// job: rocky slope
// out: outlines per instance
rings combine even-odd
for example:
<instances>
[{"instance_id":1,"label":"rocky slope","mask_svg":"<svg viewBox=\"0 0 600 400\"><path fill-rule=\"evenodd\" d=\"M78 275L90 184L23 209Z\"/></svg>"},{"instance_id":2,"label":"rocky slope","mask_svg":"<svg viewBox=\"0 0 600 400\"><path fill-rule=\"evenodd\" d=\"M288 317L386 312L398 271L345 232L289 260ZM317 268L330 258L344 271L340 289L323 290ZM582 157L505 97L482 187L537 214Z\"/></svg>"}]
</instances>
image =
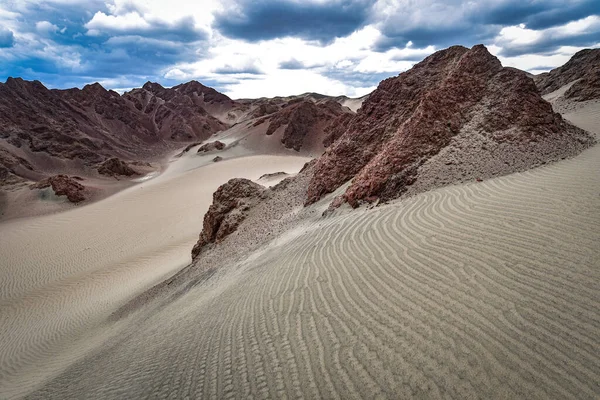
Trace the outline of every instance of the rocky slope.
<instances>
[{"instance_id":1,"label":"rocky slope","mask_svg":"<svg viewBox=\"0 0 600 400\"><path fill-rule=\"evenodd\" d=\"M543 96L553 92L570 83L574 82L572 86L564 93L564 98L577 101L583 101L600 98L600 49L585 49L578 52L563 66L556 68L549 72L538 75L534 77L535 81Z\"/></svg>"},{"instance_id":2,"label":"rocky slope","mask_svg":"<svg viewBox=\"0 0 600 400\"><path fill-rule=\"evenodd\" d=\"M297 96L235 101L213 89L193 81L167 89L157 83L147 82L144 86L121 95L96 83L80 89L50 90L38 81L26 81L19 78L9 78L4 84L0 83L0 185L11 185L28 180L36 181L57 173L76 173L85 175L132 176L132 171L124 167L127 162L154 159L177 147L179 142L193 143L190 148L217 133L245 121L249 126L240 130L243 135L248 127L263 125L257 130L272 137L267 140L255 140L257 149L265 151L282 147L299 150L303 145L318 153L324 149L323 141L330 145L329 124L341 114L353 114L343 103L355 108L360 106L363 99L336 98L310 93Z\"/></svg>"},{"instance_id":3,"label":"rocky slope","mask_svg":"<svg viewBox=\"0 0 600 400\"><path fill-rule=\"evenodd\" d=\"M204 217L203 228L198 241L192 251L192 257L196 258L208 244L222 241L223 239L236 230L239 225L246 217L247 212L262 199L266 197L266 188L247 179L241 179L232 179L218 188L213 195L213 202Z\"/></svg>"},{"instance_id":4,"label":"rocky slope","mask_svg":"<svg viewBox=\"0 0 600 400\"><path fill-rule=\"evenodd\" d=\"M175 140L205 140L216 132L227 129L228 125L214 117L208 110L215 112L231 109L235 104L231 99L211 88L205 86L196 81L192 81L172 88L164 88L160 84L148 82L141 88L133 90L124 94L123 98L131 102L137 110L145 116L146 122L160 138Z\"/></svg>"},{"instance_id":5,"label":"rocky slope","mask_svg":"<svg viewBox=\"0 0 600 400\"><path fill-rule=\"evenodd\" d=\"M281 142L285 147L299 151L307 140L313 143L322 143L325 139L325 133L333 121L343 114L351 115L339 103L332 100L327 100L319 103L309 100L299 98L286 103L282 108L263 118L257 121L254 125L259 125L265 123L269 123L266 133L268 135L272 135L281 129Z\"/></svg>"},{"instance_id":6,"label":"rocky slope","mask_svg":"<svg viewBox=\"0 0 600 400\"><path fill-rule=\"evenodd\" d=\"M311 204L351 179L351 183L341 198L335 201L336 206L346 201L354 207L364 201L389 200L400 196L419 179L421 167L445 148L454 147L452 160L460 160L476 155L494 164L493 171L491 165L483 164L477 174L488 176L498 175L529 168L540 163L575 154L593 142L590 136L568 125L540 96L533 80L521 71L503 67L497 58L491 55L482 44L469 49L458 45L435 53L397 77L384 80L365 102L355 116L337 125L333 137L340 136L317 162L314 175L308 188L306 205ZM470 150L473 144L480 146L475 152ZM438 164L451 161L437 158Z\"/></svg>"},{"instance_id":7,"label":"rocky slope","mask_svg":"<svg viewBox=\"0 0 600 400\"><path fill-rule=\"evenodd\" d=\"M209 114L206 108L214 108L234 104L227 96L193 81L170 89L151 83L122 96L115 92L105 89L98 83L86 86L82 89L50 90L38 81L28 81L18 78L8 78L5 84L0 83L0 184L9 185L25 180L38 180L58 171L71 171L86 168L89 173L97 168L100 174L132 176L134 171L125 167L124 160L141 160L155 158L177 146L177 142L201 141L229 126ZM119 159L120 164L116 165L115 158Z\"/></svg>"},{"instance_id":8,"label":"rocky slope","mask_svg":"<svg viewBox=\"0 0 600 400\"><path fill-rule=\"evenodd\" d=\"M216 140L218 141L208 142L202 145L198 148L197 153L202 153L214 151L223 150L226 146L223 142Z\"/></svg>"},{"instance_id":9,"label":"rocky slope","mask_svg":"<svg viewBox=\"0 0 600 400\"><path fill-rule=\"evenodd\" d=\"M127 163L123 161L116 157L113 157L103 162L98 168L98 172L103 175L108 176L128 176L139 175L139 173L135 170Z\"/></svg>"}]
</instances>

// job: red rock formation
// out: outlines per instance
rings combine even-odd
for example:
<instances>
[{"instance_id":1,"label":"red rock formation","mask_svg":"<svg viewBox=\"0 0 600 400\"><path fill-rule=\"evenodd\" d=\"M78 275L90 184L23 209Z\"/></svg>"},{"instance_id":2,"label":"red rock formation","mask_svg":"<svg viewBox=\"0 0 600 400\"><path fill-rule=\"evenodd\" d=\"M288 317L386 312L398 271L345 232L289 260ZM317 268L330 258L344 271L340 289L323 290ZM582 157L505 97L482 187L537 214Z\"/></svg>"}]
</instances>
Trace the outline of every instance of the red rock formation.
<instances>
[{"instance_id":1,"label":"red rock formation","mask_svg":"<svg viewBox=\"0 0 600 400\"><path fill-rule=\"evenodd\" d=\"M18 78L8 78L5 84L0 83L0 140L6 152L15 153L14 147L19 149L19 158L27 162L31 169L44 174L48 155L60 164L65 160L81 160L84 164L92 166L111 158L134 159L154 158L158 155L172 151L169 141L197 139L204 140L216 132L228 128L225 124L212 117L203 107L221 106L233 103L228 97L195 81L169 89L150 83L123 96L105 89L98 83L86 86L82 89L49 90L38 81L28 81ZM3 161L2 182L8 182L8 174L15 176L15 168L8 168Z\"/></svg>"},{"instance_id":2,"label":"red rock formation","mask_svg":"<svg viewBox=\"0 0 600 400\"><path fill-rule=\"evenodd\" d=\"M134 107L146 116L146 123L151 126L159 137L172 140L191 140L196 139L205 140L218 131L227 129L227 125L208 113L207 108L221 107L230 108L236 104L226 96L195 81L191 81L171 88L164 88L160 84L148 82L141 88L125 93L123 97L132 103Z\"/></svg>"},{"instance_id":3,"label":"red rock formation","mask_svg":"<svg viewBox=\"0 0 600 400\"><path fill-rule=\"evenodd\" d=\"M582 101L600 98L600 49L585 49L578 52L563 66L556 68L549 72L538 75L534 79L542 94L547 94L559 89L565 85L577 80L564 94L564 98Z\"/></svg>"},{"instance_id":4,"label":"red rock formation","mask_svg":"<svg viewBox=\"0 0 600 400\"><path fill-rule=\"evenodd\" d=\"M198 241L192 251L192 257L195 258L199 255L205 246L211 243L217 243L236 230L238 225L246 218L247 211L265 196L266 190L265 188L249 180L236 178L229 181L218 188L213 195L213 202L204 217L203 228Z\"/></svg>"},{"instance_id":5,"label":"red rock formation","mask_svg":"<svg viewBox=\"0 0 600 400\"><path fill-rule=\"evenodd\" d=\"M540 137L566 130L560 115L553 113L551 106L540 97L533 81L521 71L502 67L497 58L491 55L482 44L471 49L456 46L435 53L397 77L384 80L363 104L356 116L345 124L346 130L318 161L308 190L306 204L311 204L352 178L352 183L343 195L343 200L355 207L363 201L378 199L387 200L400 196L418 177L419 167L443 148L468 124L472 131L495 140L526 143Z\"/></svg>"},{"instance_id":6,"label":"red rock formation","mask_svg":"<svg viewBox=\"0 0 600 400\"><path fill-rule=\"evenodd\" d=\"M98 168L98 172L103 175L110 176L129 176L138 175L139 173L133 169L125 162L116 157L113 157L103 162Z\"/></svg>"},{"instance_id":7,"label":"red rock formation","mask_svg":"<svg viewBox=\"0 0 600 400\"><path fill-rule=\"evenodd\" d=\"M266 133L268 136L276 132L280 127L285 126L281 141L286 148L290 148L299 151L307 137L317 137L323 142L323 136L321 133L339 116L346 113L340 104L331 100L317 104L310 100L304 100L302 97L291 101L283 108L270 116L269 121L270 123Z\"/></svg>"},{"instance_id":8,"label":"red rock formation","mask_svg":"<svg viewBox=\"0 0 600 400\"><path fill-rule=\"evenodd\" d=\"M197 153L201 153L206 152L217 150L222 150L225 148L225 144L217 140L212 142L206 143L199 147Z\"/></svg>"},{"instance_id":9,"label":"red rock formation","mask_svg":"<svg viewBox=\"0 0 600 400\"><path fill-rule=\"evenodd\" d=\"M85 200L85 187L74 179L65 175L56 175L38 182L30 186L30 189L43 189L51 186L56 195L61 196L66 196L69 201L73 203L78 203Z\"/></svg>"},{"instance_id":10,"label":"red rock formation","mask_svg":"<svg viewBox=\"0 0 600 400\"><path fill-rule=\"evenodd\" d=\"M25 169L31 171L34 169L29 162L21 157L16 156L1 147L0 148L0 186L16 184L25 181L19 175L18 169Z\"/></svg>"}]
</instances>

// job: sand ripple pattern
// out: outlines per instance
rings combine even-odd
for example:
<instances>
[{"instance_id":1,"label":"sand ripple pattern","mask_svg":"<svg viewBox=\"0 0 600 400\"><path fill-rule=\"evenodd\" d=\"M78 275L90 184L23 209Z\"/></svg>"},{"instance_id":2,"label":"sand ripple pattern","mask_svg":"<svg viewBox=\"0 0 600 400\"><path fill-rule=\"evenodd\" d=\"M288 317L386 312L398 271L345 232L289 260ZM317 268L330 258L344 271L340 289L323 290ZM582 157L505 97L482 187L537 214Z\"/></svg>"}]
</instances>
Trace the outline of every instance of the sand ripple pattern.
<instances>
[{"instance_id":1,"label":"sand ripple pattern","mask_svg":"<svg viewBox=\"0 0 600 400\"><path fill-rule=\"evenodd\" d=\"M600 151L598 145L574 159L524 173L479 183L435 190L392 205L322 219L301 236L267 251L254 261L230 269L230 274L194 288L161 308L136 315L122 338L75 366L30 397L35 398L309 398L345 399L356 398L499 399L591 399L600 397Z\"/></svg>"}]
</instances>

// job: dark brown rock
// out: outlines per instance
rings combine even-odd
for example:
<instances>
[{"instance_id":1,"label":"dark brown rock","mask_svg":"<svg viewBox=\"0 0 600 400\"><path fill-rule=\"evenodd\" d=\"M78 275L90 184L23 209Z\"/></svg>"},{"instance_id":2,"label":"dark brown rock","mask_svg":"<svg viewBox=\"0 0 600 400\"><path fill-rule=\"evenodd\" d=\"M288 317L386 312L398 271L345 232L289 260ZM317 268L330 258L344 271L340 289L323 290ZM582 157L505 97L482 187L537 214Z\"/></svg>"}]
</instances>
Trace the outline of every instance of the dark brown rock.
<instances>
[{"instance_id":1,"label":"dark brown rock","mask_svg":"<svg viewBox=\"0 0 600 400\"><path fill-rule=\"evenodd\" d=\"M179 140L207 139L216 132L227 129L228 125L215 118L207 109L214 107L218 107L226 109L231 108L236 104L228 97L196 81L193 81L170 88L165 88L157 83L148 82L141 88L125 93L123 97L133 103L136 109L143 113L147 125L154 127L156 135L164 139Z\"/></svg>"},{"instance_id":2,"label":"dark brown rock","mask_svg":"<svg viewBox=\"0 0 600 400\"><path fill-rule=\"evenodd\" d=\"M138 175L139 173L133 169L125 162L116 157L113 157L103 162L98 168L98 172L103 175L110 176L129 176Z\"/></svg>"},{"instance_id":3,"label":"dark brown rock","mask_svg":"<svg viewBox=\"0 0 600 400\"><path fill-rule=\"evenodd\" d=\"M378 199L387 200L399 197L418 177L418 169L427 160L449 145L452 138L468 125L479 134L491 137L497 141L528 143L537 137L551 134L567 129L559 114L554 114L550 105L541 98L532 79L522 72L511 68L503 68L497 58L491 55L482 44L471 49L456 46L435 53L397 77L384 80L363 104L358 113L343 125L344 132L318 161L308 189L306 205L313 203L352 178L352 182L342 198L354 208L364 201Z\"/></svg>"},{"instance_id":4,"label":"dark brown rock","mask_svg":"<svg viewBox=\"0 0 600 400\"><path fill-rule=\"evenodd\" d=\"M0 83L0 140L4 140L9 146L3 146L9 153L13 147L19 148L20 158L30 163L32 169L42 174L50 164L60 164L65 160L79 160L89 167L115 157L122 159L154 159L173 150L172 141L204 140L229 126L211 115L206 109L213 107L216 113L236 104L226 96L197 82L191 82L167 89L157 84L150 84L121 96L116 92L104 89L99 83L87 85L82 89L50 90L38 81L26 81L20 78L8 78L6 83ZM16 169L3 166L2 176L15 176ZM46 163L47 157L39 157L39 152L57 160L57 163ZM118 168L123 172L128 172L123 168Z\"/></svg>"},{"instance_id":5,"label":"dark brown rock","mask_svg":"<svg viewBox=\"0 0 600 400\"><path fill-rule=\"evenodd\" d=\"M1 147L0 148L0 186L16 184L24 181L24 179L19 176L18 169L23 168L33 172L33 166L26 160L13 154Z\"/></svg>"},{"instance_id":6,"label":"dark brown rock","mask_svg":"<svg viewBox=\"0 0 600 400\"><path fill-rule=\"evenodd\" d=\"M85 192L85 187L74 179L66 175L57 175L45 179L30 186L30 189L43 189L51 186L56 195L61 196L66 196L69 201L73 203L78 203L86 199Z\"/></svg>"},{"instance_id":7,"label":"dark brown rock","mask_svg":"<svg viewBox=\"0 0 600 400\"><path fill-rule=\"evenodd\" d=\"M205 246L211 243L217 243L236 230L238 225L244 220L248 212L255 204L266 196L267 190L263 187L249 180L236 178L229 181L218 188L213 195L213 202L204 217L203 228L198 241L192 251L192 257L195 258L199 255Z\"/></svg>"},{"instance_id":8,"label":"dark brown rock","mask_svg":"<svg viewBox=\"0 0 600 400\"><path fill-rule=\"evenodd\" d=\"M213 151L218 150L222 150L225 148L225 144L219 141L214 141L212 142L206 143L199 147L197 153L201 153Z\"/></svg>"},{"instance_id":9,"label":"dark brown rock","mask_svg":"<svg viewBox=\"0 0 600 400\"><path fill-rule=\"evenodd\" d=\"M302 98L297 98L289 101L285 107L273 114L270 118L270 124L266 133L268 136L276 132L280 127L285 126L281 141L286 148L290 148L299 151L302 147L304 142L308 136L314 136L317 131L323 131L340 115L347 113L340 104L332 100L323 102L318 104L310 100L306 100Z\"/></svg>"},{"instance_id":10,"label":"dark brown rock","mask_svg":"<svg viewBox=\"0 0 600 400\"><path fill-rule=\"evenodd\" d=\"M578 52L563 66L556 68L549 72L538 75L534 77L537 86L542 94L547 94L559 89L565 85L577 80L564 94L565 98L578 101L582 101L600 98L600 49L585 49Z\"/></svg>"}]
</instances>

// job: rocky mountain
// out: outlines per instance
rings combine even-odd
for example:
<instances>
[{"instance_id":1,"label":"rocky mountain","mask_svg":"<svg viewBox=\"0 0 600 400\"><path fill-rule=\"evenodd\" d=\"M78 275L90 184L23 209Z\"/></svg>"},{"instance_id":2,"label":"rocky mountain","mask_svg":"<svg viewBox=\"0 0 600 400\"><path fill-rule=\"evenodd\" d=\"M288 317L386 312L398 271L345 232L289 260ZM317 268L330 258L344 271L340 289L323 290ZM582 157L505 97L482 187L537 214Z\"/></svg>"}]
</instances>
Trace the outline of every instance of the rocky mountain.
<instances>
[{"instance_id":1,"label":"rocky mountain","mask_svg":"<svg viewBox=\"0 0 600 400\"><path fill-rule=\"evenodd\" d=\"M40 81L28 81L18 78L9 78L4 84L0 83L0 185L10 185L27 180L40 180L57 173L99 174L104 176L133 175L125 166L127 162L157 158L183 143L201 143L216 133L243 122L255 127L261 125L255 133L268 136L246 143L260 149L282 147L300 150L303 146L320 153L324 148L323 142L331 144L330 122L343 114L353 113L344 104L357 108L362 103L362 99L337 98L311 93L296 96L234 101L225 95L196 81L166 88L157 83L147 82L142 88L134 89L122 95L104 88L98 83L85 86L81 89L49 90ZM241 136L247 135L243 129L239 129Z\"/></svg>"},{"instance_id":2,"label":"rocky mountain","mask_svg":"<svg viewBox=\"0 0 600 400\"><path fill-rule=\"evenodd\" d=\"M537 86L543 95L548 94L557 90L568 84L573 83L571 87L567 89L564 94L564 98L576 101L583 101L600 98L600 49L585 49L578 52L564 65L554 69L549 72L538 75L534 77Z\"/></svg>"},{"instance_id":3,"label":"rocky mountain","mask_svg":"<svg viewBox=\"0 0 600 400\"><path fill-rule=\"evenodd\" d=\"M228 125L211 115L207 110L231 107L234 102L225 95L194 81L168 89L156 84L149 83L122 96L113 91L107 90L97 83L83 87L64 90L49 90L40 81L28 81L18 78L8 78L5 84L0 83L0 184L13 184L23 180L38 180L48 176L48 172L84 169L104 168L102 162L111 159L140 160L158 157L173 148L177 142L202 141L221 130L227 129Z\"/></svg>"},{"instance_id":4,"label":"rocky mountain","mask_svg":"<svg viewBox=\"0 0 600 400\"><path fill-rule=\"evenodd\" d=\"M338 138L317 161L314 174L308 188L306 204L312 204L348 181L353 180L343 195L334 201L334 206L346 202L355 207L364 201L389 200L400 196L430 171L439 171L428 176L433 180L429 185L420 184L422 189L438 184L458 181L466 177L495 176L529 168L544 162L572 155L590 145L593 141L589 136L567 124L540 95L532 79L520 70L503 67L498 59L490 54L482 44L469 49L458 45L435 53L398 76L384 80L362 105L356 115L337 124L333 136ZM450 176L446 181L435 182L437 176Z\"/></svg>"},{"instance_id":5,"label":"rocky mountain","mask_svg":"<svg viewBox=\"0 0 600 400\"><path fill-rule=\"evenodd\" d=\"M227 129L229 125L212 115L219 115L233 108L236 104L231 99L211 88L207 87L196 81L192 81L172 88L164 88L160 84L148 82L141 88L133 90L124 94L123 98L131 102L137 110L143 114L145 122L159 138L174 140L204 140L216 132Z\"/></svg>"},{"instance_id":6,"label":"rocky mountain","mask_svg":"<svg viewBox=\"0 0 600 400\"><path fill-rule=\"evenodd\" d=\"M350 110L345 109L336 101L328 99L318 102L309 99L295 98L279 107L270 103L263 104L255 110L255 114L259 112L266 115L256 121L255 126L268 123L266 135L280 134L280 140L284 147L298 151L307 143L324 147L323 143L331 123L343 114L351 114Z\"/></svg>"}]
</instances>

